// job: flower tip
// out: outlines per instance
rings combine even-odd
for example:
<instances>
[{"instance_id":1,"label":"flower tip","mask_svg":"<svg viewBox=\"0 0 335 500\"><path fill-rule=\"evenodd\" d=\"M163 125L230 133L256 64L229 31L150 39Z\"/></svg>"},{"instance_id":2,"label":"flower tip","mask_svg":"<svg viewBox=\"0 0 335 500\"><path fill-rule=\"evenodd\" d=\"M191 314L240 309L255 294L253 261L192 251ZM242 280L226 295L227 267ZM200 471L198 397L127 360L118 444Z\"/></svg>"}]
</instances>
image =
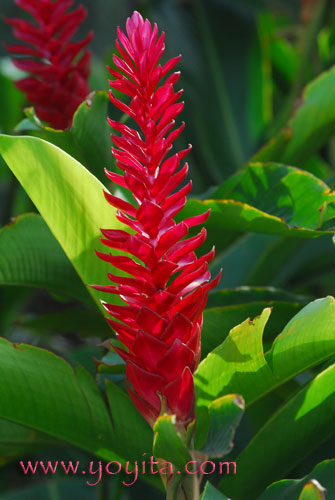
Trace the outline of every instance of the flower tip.
<instances>
[{"instance_id":1,"label":"flower tip","mask_svg":"<svg viewBox=\"0 0 335 500\"><path fill-rule=\"evenodd\" d=\"M213 281L215 284L216 287L219 282L222 276L223 270L223 268L220 268L220 270L218 274L214 280Z\"/></svg>"},{"instance_id":2,"label":"flower tip","mask_svg":"<svg viewBox=\"0 0 335 500\"><path fill-rule=\"evenodd\" d=\"M142 15L136 10L134 10L132 15L131 18L136 19L142 19L143 21Z\"/></svg>"},{"instance_id":3,"label":"flower tip","mask_svg":"<svg viewBox=\"0 0 335 500\"><path fill-rule=\"evenodd\" d=\"M139 12L135 10L131 16L127 18L126 24L126 28L128 35L130 37L130 33L134 32L138 27L144 23L143 17L142 16Z\"/></svg>"},{"instance_id":4,"label":"flower tip","mask_svg":"<svg viewBox=\"0 0 335 500\"><path fill-rule=\"evenodd\" d=\"M100 302L103 308L108 312L108 303L106 301L102 300L100 300Z\"/></svg>"}]
</instances>

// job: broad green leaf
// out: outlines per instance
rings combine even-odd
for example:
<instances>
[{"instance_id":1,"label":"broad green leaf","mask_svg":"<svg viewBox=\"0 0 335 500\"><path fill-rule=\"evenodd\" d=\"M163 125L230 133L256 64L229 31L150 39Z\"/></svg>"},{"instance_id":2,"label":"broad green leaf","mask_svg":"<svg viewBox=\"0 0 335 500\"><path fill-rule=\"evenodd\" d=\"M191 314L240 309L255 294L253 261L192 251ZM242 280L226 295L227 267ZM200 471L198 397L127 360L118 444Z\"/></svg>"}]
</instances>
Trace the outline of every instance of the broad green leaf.
<instances>
[{"instance_id":1,"label":"broad green leaf","mask_svg":"<svg viewBox=\"0 0 335 500\"><path fill-rule=\"evenodd\" d=\"M108 338L112 336L112 331L107 322L98 311L81 308L70 307L53 313L44 314L39 316L28 315L22 316L17 319L17 323L22 326L41 333L50 332L67 333L72 332L76 332L82 336L104 338Z\"/></svg>"},{"instance_id":2,"label":"broad green leaf","mask_svg":"<svg viewBox=\"0 0 335 500\"><path fill-rule=\"evenodd\" d=\"M230 178L212 194L212 199L203 201L190 199L181 213L180 219L200 214L211 208L211 215L206 224L208 235L204 248L209 249L214 243L218 252L223 250L239 237L242 233L251 232L294 237L313 238L327 234L332 234L331 228L334 224L335 210L335 194L330 191L329 187L310 173L291 167L275 164L266 164L254 163ZM308 193L308 203L306 203L306 193Z\"/></svg>"},{"instance_id":3,"label":"broad green leaf","mask_svg":"<svg viewBox=\"0 0 335 500\"><path fill-rule=\"evenodd\" d=\"M84 167L66 153L55 146L40 139L32 137L20 137L0 136L0 152L8 165L20 182L36 206L76 270L82 280L86 284L107 284L107 273L111 270L111 266L96 257L94 250L106 251L104 247L99 240L100 228L118 228L122 226L115 217L115 210L105 200L103 194L103 185ZM91 294L101 308L99 298L106 295L89 288ZM108 300L116 300L113 296Z\"/></svg>"},{"instance_id":4,"label":"broad green leaf","mask_svg":"<svg viewBox=\"0 0 335 500\"><path fill-rule=\"evenodd\" d=\"M310 474L300 479L282 480L274 483L268 487L264 493L260 496L259 500L298 500L302 488L313 479L318 481L326 490L326 498L329 499L335 498L335 460L327 460L317 465Z\"/></svg>"},{"instance_id":5,"label":"broad green leaf","mask_svg":"<svg viewBox=\"0 0 335 500\"><path fill-rule=\"evenodd\" d=\"M128 396L120 390L108 395L112 413L112 420L105 403L103 395L88 372L79 366L75 373L67 362L48 351L35 347L22 344L12 344L4 339L0 339L0 356L2 361L0 367L0 418L26 426L76 446L106 460L117 460L124 464L128 460L140 460L145 449L150 452L152 441L152 431L133 406ZM126 438L123 430L128 424L129 430Z\"/></svg>"},{"instance_id":6,"label":"broad green leaf","mask_svg":"<svg viewBox=\"0 0 335 500\"><path fill-rule=\"evenodd\" d=\"M178 469L181 472L185 470L185 465L192 460L191 456L182 438L175 428L175 416L171 415L162 415L156 420L154 427L154 435L153 452L155 457L173 463Z\"/></svg>"},{"instance_id":7,"label":"broad green leaf","mask_svg":"<svg viewBox=\"0 0 335 500\"><path fill-rule=\"evenodd\" d=\"M96 361L100 358L102 354L102 350L101 345L96 345L96 340L91 343L85 343L78 347L73 348L64 350L65 351L60 350L62 357L71 364L71 366L75 368L78 364L85 369L94 377L96 377ZM81 337L81 333L79 330L79 337Z\"/></svg>"},{"instance_id":8,"label":"broad green leaf","mask_svg":"<svg viewBox=\"0 0 335 500\"><path fill-rule=\"evenodd\" d=\"M122 446L127 449L131 447L136 448L141 454L141 458L145 452L149 455L152 448L152 441L153 437L152 430L137 410L128 395L116 385L109 381L106 381L106 391L109 404L111 410L113 426L117 432L119 442L121 446L120 450L122 450ZM140 441L140 445L134 443L138 440ZM138 449L142 446L141 451Z\"/></svg>"},{"instance_id":9,"label":"broad green leaf","mask_svg":"<svg viewBox=\"0 0 335 500\"><path fill-rule=\"evenodd\" d=\"M250 163L247 168L237 173L220 186L212 195L213 199L229 199L248 204L285 222L294 230L295 227L313 229L323 229L324 222L335 218L335 195L327 185L311 174L293 167L277 164ZM320 210L325 204L323 220L320 219ZM308 193L308 204L306 204L306 193Z\"/></svg>"},{"instance_id":10,"label":"broad green leaf","mask_svg":"<svg viewBox=\"0 0 335 500\"><path fill-rule=\"evenodd\" d=\"M243 415L244 409L244 402L242 398L236 394L230 394L217 399L208 405L209 421L209 427L205 445L201 452L210 457L221 457L228 454L233 449L233 439L237 428Z\"/></svg>"},{"instance_id":11,"label":"broad green leaf","mask_svg":"<svg viewBox=\"0 0 335 500\"><path fill-rule=\"evenodd\" d=\"M236 236L236 239L229 248L219 254L216 254L216 258L211 265L211 271L214 277L222 268L224 270L217 288L214 293L225 289L244 288L246 281L248 275L259 258L261 254L272 242L278 238L277 236L257 233L247 233L247 234Z\"/></svg>"},{"instance_id":12,"label":"broad green leaf","mask_svg":"<svg viewBox=\"0 0 335 500\"><path fill-rule=\"evenodd\" d=\"M299 497L299 500L325 500L325 494L326 490L314 479L313 479L307 483L304 487Z\"/></svg>"},{"instance_id":13,"label":"broad green leaf","mask_svg":"<svg viewBox=\"0 0 335 500\"><path fill-rule=\"evenodd\" d=\"M230 305L205 309L204 314L204 322L202 330L202 358L206 357L210 352L223 342L233 327L241 323L249 317L254 317L260 314L267 307L272 307L272 313L267 324L265 334L265 341L273 340L278 333L282 330L290 319L301 309L302 305L298 302L272 301L259 300L254 302Z\"/></svg>"},{"instance_id":14,"label":"broad green leaf","mask_svg":"<svg viewBox=\"0 0 335 500\"><path fill-rule=\"evenodd\" d=\"M9 461L21 457L28 452L34 452L41 448L54 445L57 441L44 434L6 420L0 419L0 467Z\"/></svg>"},{"instance_id":15,"label":"broad green leaf","mask_svg":"<svg viewBox=\"0 0 335 500\"><path fill-rule=\"evenodd\" d=\"M253 284L280 287L286 287L293 283L295 288L309 293L311 298L317 288L319 296L325 296L333 291L330 271L333 267L335 263L334 243L330 235L323 238L304 240L300 238L278 238L274 241L260 250L258 259L251 259L255 266L250 265L243 275L245 283L252 286ZM322 288L322 281L323 277L330 282L328 287ZM226 268L226 266L223 258L221 267ZM244 245L244 250L248 247Z\"/></svg>"},{"instance_id":16,"label":"broad green leaf","mask_svg":"<svg viewBox=\"0 0 335 500\"><path fill-rule=\"evenodd\" d=\"M103 182L106 178L104 172L104 168L110 168L113 164L113 157L111 153L110 127L107 122L107 105L109 100L107 92L103 91L97 91L90 94L85 101L82 102L76 111L73 118L73 124L70 130L55 130L41 123L37 117L33 108L29 108L26 112L28 118L19 124L16 130L19 132L25 131L31 135L45 140L59 147L82 163L87 169Z\"/></svg>"},{"instance_id":17,"label":"broad green leaf","mask_svg":"<svg viewBox=\"0 0 335 500\"><path fill-rule=\"evenodd\" d=\"M38 138L42 139L58 147L83 164L83 157L76 145L70 130L56 130L42 123L37 116L33 107L25 108L26 119L22 120L17 126L15 130L18 134L23 133Z\"/></svg>"},{"instance_id":18,"label":"broad green leaf","mask_svg":"<svg viewBox=\"0 0 335 500\"><path fill-rule=\"evenodd\" d=\"M79 300L93 304L89 295L62 249L44 221L38 214L25 214L15 219L15 221L0 230L0 285L14 285L40 287L67 295Z\"/></svg>"},{"instance_id":19,"label":"broad green leaf","mask_svg":"<svg viewBox=\"0 0 335 500\"><path fill-rule=\"evenodd\" d=\"M302 365L307 369L312 366L321 362L335 352L335 340L334 336L335 320L335 300L332 296L327 298L315 300L300 311L286 326L282 332L275 340L272 348L267 357L268 362L278 380L288 379L301 371Z\"/></svg>"},{"instance_id":20,"label":"broad green leaf","mask_svg":"<svg viewBox=\"0 0 335 500\"><path fill-rule=\"evenodd\" d=\"M197 408L199 409L203 406L207 406L209 402L227 393L238 393L244 398L247 404L265 392L274 385L273 375L264 357L262 341L263 331L271 313L271 309L265 309L260 316L253 320L247 319L241 324L232 329L226 340L202 361L195 373L195 382L197 397Z\"/></svg>"},{"instance_id":21,"label":"broad green leaf","mask_svg":"<svg viewBox=\"0 0 335 500\"><path fill-rule=\"evenodd\" d=\"M208 481L206 482L205 488L201 497L201 500L229 500L228 498L219 491Z\"/></svg>"},{"instance_id":22,"label":"broad green leaf","mask_svg":"<svg viewBox=\"0 0 335 500\"><path fill-rule=\"evenodd\" d=\"M271 284L276 280L278 273L282 272L286 265L290 265L293 259L306 242L307 241L300 238L293 238L283 237L278 239L262 251L257 262L255 264L246 279L246 283L249 285L257 284L262 286Z\"/></svg>"},{"instance_id":23,"label":"broad green leaf","mask_svg":"<svg viewBox=\"0 0 335 500\"><path fill-rule=\"evenodd\" d=\"M304 371L327 359L335 353L335 347L333 338L335 301L333 296L313 301L292 318L283 331L274 342L271 350L264 355L262 340L264 328L269 318L271 310L266 308L253 322L248 319L231 330L225 341L207 356L200 364L195 374L195 383L197 395L197 405L200 418L206 418L203 407L207 406L209 402L227 393L238 393L244 398L247 407L262 396Z\"/></svg>"},{"instance_id":24,"label":"broad green leaf","mask_svg":"<svg viewBox=\"0 0 335 500\"><path fill-rule=\"evenodd\" d=\"M71 132L77 147L81 153L84 161L84 165L99 179L103 181L106 179L104 168L111 169L114 161L111 151L111 142L110 135L112 130L107 121L107 106L109 99L107 92L103 91L99 91L90 95L79 107L74 116Z\"/></svg>"},{"instance_id":25,"label":"broad green leaf","mask_svg":"<svg viewBox=\"0 0 335 500\"><path fill-rule=\"evenodd\" d=\"M335 406L334 388L335 384L335 365L331 366L317 376L302 390L287 403L271 418L251 441L236 460L238 473L235 477L226 475L220 483L220 489L227 495L235 500L245 500L257 497L268 484L282 477L295 467L304 457L308 455L334 432ZM258 467L250 467L253 462Z\"/></svg>"},{"instance_id":26,"label":"broad green leaf","mask_svg":"<svg viewBox=\"0 0 335 500\"><path fill-rule=\"evenodd\" d=\"M264 162L271 161L279 162L303 167L304 163L326 143L335 131L335 95L333 91L335 83L335 67L332 67L330 70L320 75L307 86L303 92L300 106L288 123L288 136L287 141L283 143L283 130L256 154L251 161L260 161Z\"/></svg>"}]
</instances>

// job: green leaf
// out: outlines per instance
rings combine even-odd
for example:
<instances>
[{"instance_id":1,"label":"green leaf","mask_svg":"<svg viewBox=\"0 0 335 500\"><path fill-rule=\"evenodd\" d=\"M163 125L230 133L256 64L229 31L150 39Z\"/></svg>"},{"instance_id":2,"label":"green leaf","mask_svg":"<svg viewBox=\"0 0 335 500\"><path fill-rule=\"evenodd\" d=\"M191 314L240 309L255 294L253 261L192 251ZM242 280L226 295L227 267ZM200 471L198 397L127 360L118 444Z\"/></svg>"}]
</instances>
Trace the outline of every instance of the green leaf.
<instances>
[{"instance_id":1,"label":"green leaf","mask_svg":"<svg viewBox=\"0 0 335 500\"><path fill-rule=\"evenodd\" d=\"M98 91L88 97L79 107L74 116L71 132L77 147L81 153L84 161L84 165L100 180L106 180L104 168L111 169L114 161L111 152L111 141L110 137L111 129L107 121L107 105L109 101L108 93L104 91Z\"/></svg>"},{"instance_id":2,"label":"green leaf","mask_svg":"<svg viewBox=\"0 0 335 500\"><path fill-rule=\"evenodd\" d=\"M20 137L0 136L0 152L8 165L22 185L39 211L75 268L80 277L85 284L107 284L107 273L111 271L111 266L96 257L94 250L106 250L99 240L100 228L118 228L122 226L115 217L115 210L105 200L103 194L103 185L79 163L66 153L55 146L40 139L31 137ZM101 308L99 298L106 295L89 288L89 292ZM113 296L108 300L116 300Z\"/></svg>"},{"instance_id":3,"label":"green leaf","mask_svg":"<svg viewBox=\"0 0 335 500\"><path fill-rule=\"evenodd\" d=\"M0 368L0 418L26 426L71 444L107 460L117 460L124 464L127 461L140 460L146 450L150 452L152 441L152 431L133 406L128 396L119 389L109 394L113 423L101 392L90 375L79 365L75 373L67 362L52 353L36 347L20 344L13 345L5 339L0 339L0 356L2 360ZM127 438L123 433L123 428L129 424Z\"/></svg>"},{"instance_id":4,"label":"green leaf","mask_svg":"<svg viewBox=\"0 0 335 500\"><path fill-rule=\"evenodd\" d=\"M286 131L282 131L256 154L251 161L260 161L264 162L271 161L280 162L303 167L304 163L324 145L335 131L335 96L333 90L335 83L335 66L328 71L322 74L306 87L302 95L301 103L298 109L288 123L288 136L286 142L283 143L283 134Z\"/></svg>"},{"instance_id":5,"label":"green leaf","mask_svg":"<svg viewBox=\"0 0 335 500\"><path fill-rule=\"evenodd\" d=\"M318 364L333 355L335 351L333 333L335 302L333 296L313 301L292 318L283 331L274 342L271 350L264 355L262 340L264 328L269 318L271 310L266 308L253 322L248 319L231 330L225 341L207 356L200 364L195 373L195 381L199 419L205 418L204 409L209 402L227 393L238 393L244 398L247 407L262 396L309 368Z\"/></svg>"},{"instance_id":6,"label":"green leaf","mask_svg":"<svg viewBox=\"0 0 335 500\"><path fill-rule=\"evenodd\" d=\"M28 328L41 333L51 332L66 333L78 332L81 336L107 338L112 337L112 331L107 322L96 310L88 310L81 307L76 308L72 307L53 313L44 314L39 316L28 315L22 316L17 319L17 323L21 326Z\"/></svg>"},{"instance_id":7,"label":"green leaf","mask_svg":"<svg viewBox=\"0 0 335 500\"><path fill-rule=\"evenodd\" d=\"M272 311L268 308L263 311L261 315L252 321L248 319L231 330L229 335L223 343L207 356L200 364L195 373L195 382L197 397L197 406L198 410L203 406L207 406L209 402L227 393L236 393L241 394L247 404L258 397L258 394L266 392L274 383L273 375L267 363L263 352L262 337L265 325Z\"/></svg>"},{"instance_id":8,"label":"green leaf","mask_svg":"<svg viewBox=\"0 0 335 500\"><path fill-rule=\"evenodd\" d=\"M61 292L73 298L92 304L91 298L59 244L42 218L35 214L25 214L17 218L10 224L0 230L0 285L12 285L29 286L45 288L54 292Z\"/></svg>"},{"instance_id":9,"label":"green leaf","mask_svg":"<svg viewBox=\"0 0 335 500\"><path fill-rule=\"evenodd\" d=\"M296 302L274 301L258 301L224 306L205 309L204 314L204 322L202 330L202 358L206 357L210 352L223 342L233 327L241 323L248 317L254 317L260 314L267 306L273 309L266 328L266 341L273 340L276 335L284 328L287 323L301 308L302 304Z\"/></svg>"},{"instance_id":10,"label":"green leaf","mask_svg":"<svg viewBox=\"0 0 335 500\"><path fill-rule=\"evenodd\" d=\"M201 452L210 457L221 457L229 453L233 447L233 439L237 428L243 415L244 409L244 400L236 394L230 394L217 399L208 405L209 421L209 428L205 446L202 448Z\"/></svg>"},{"instance_id":11,"label":"green leaf","mask_svg":"<svg viewBox=\"0 0 335 500\"><path fill-rule=\"evenodd\" d=\"M180 434L177 432L175 424L176 423L174 415L162 415L156 420L154 427L154 435L153 452L155 457L173 463L177 467L180 472L185 470L185 465L192 460L191 456Z\"/></svg>"},{"instance_id":12,"label":"green leaf","mask_svg":"<svg viewBox=\"0 0 335 500\"><path fill-rule=\"evenodd\" d=\"M207 480L205 487L205 488L201 497L201 500L229 500L228 498L219 491L208 481Z\"/></svg>"},{"instance_id":13,"label":"green leaf","mask_svg":"<svg viewBox=\"0 0 335 500\"><path fill-rule=\"evenodd\" d=\"M245 282L249 285L257 284L262 286L271 284L277 278L278 273L282 272L286 265L290 265L293 259L306 242L307 241L300 238L293 238L283 237L277 239L266 248L264 248L257 261L248 275Z\"/></svg>"},{"instance_id":14,"label":"green leaf","mask_svg":"<svg viewBox=\"0 0 335 500\"><path fill-rule=\"evenodd\" d=\"M251 441L236 460L237 476L225 476L220 483L220 490L235 500L244 500L257 497L270 482L282 477L308 455L334 432L335 404L334 390L335 384L335 366L333 364L316 377L302 390L287 403L271 418ZM250 463L256 463L258 467L250 467Z\"/></svg>"},{"instance_id":15,"label":"green leaf","mask_svg":"<svg viewBox=\"0 0 335 500\"><path fill-rule=\"evenodd\" d=\"M328 499L335 498L335 460L326 460L317 465L310 474L300 479L292 480L282 480L274 483L268 487L264 493L260 496L259 500L298 500L298 498L302 488L312 480L317 480L326 490L326 498Z\"/></svg>"},{"instance_id":16,"label":"green leaf","mask_svg":"<svg viewBox=\"0 0 335 500\"><path fill-rule=\"evenodd\" d=\"M203 201L190 199L180 214L180 219L200 214L211 208L211 215L205 225L208 233L205 247L210 248L214 243L218 251L222 251L245 232L251 232L294 237L313 238L326 234L331 234L330 226L334 225L335 209L335 194L330 191L329 187L310 173L291 167L275 164L252 164L229 179L212 194L212 199ZM306 192L310 201L306 204Z\"/></svg>"},{"instance_id":17,"label":"green leaf","mask_svg":"<svg viewBox=\"0 0 335 500\"><path fill-rule=\"evenodd\" d=\"M334 336L335 314L335 299L329 296L323 299L319 299L314 301L302 309L286 326L282 332L275 340L272 348L267 357L268 362L272 369L276 378L280 380L287 379L301 372L302 366L307 369L314 365L319 363L335 352L335 340Z\"/></svg>"},{"instance_id":18,"label":"green leaf","mask_svg":"<svg viewBox=\"0 0 335 500\"><path fill-rule=\"evenodd\" d=\"M26 112L28 119L21 122L17 128L17 132L26 131L31 135L45 140L59 147L82 163L87 169L103 182L106 178L104 172L104 168L110 168L113 164L113 157L111 153L110 128L107 121L107 107L109 100L107 92L103 91L97 91L90 94L85 101L82 102L76 111L73 118L73 124L71 130L55 130L47 126L43 125L37 117L33 108L29 108Z\"/></svg>"},{"instance_id":19,"label":"green leaf","mask_svg":"<svg viewBox=\"0 0 335 500\"><path fill-rule=\"evenodd\" d=\"M28 451L33 452L43 447L54 445L57 441L44 434L6 420L0 419L0 467L9 461L26 454Z\"/></svg>"},{"instance_id":20,"label":"green leaf","mask_svg":"<svg viewBox=\"0 0 335 500\"><path fill-rule=\"evenodd\" d=\"M315 229L321 229L319 209L325 203L327 207L324 222L335 218L335 195L327 185L311 174L293 167L270 163L266 164L258 163L250 163L246 168L230 178L213 193L213 199L229 199L248 204L285 222L292 227ZM310 203L306 204L306 195L308 191Z\"/></svg>"},{"instance_id":21,"label":"green leaf","mask_svg":"<svg viewBox=\"0 0 335 500\"><path fill-rule=\"evenodd\" d=\"M255 258L251 257L249 266L247 271L243 274L244 282L250 285L270 285L278 287L290 286L293 282L296 290L303 290L312 297L317 289L319 296L325 296L333 291L330 271L333 267L335 262L334 243L329 235L328 236L323 238L304 240L300 238L278 238L267 246L263 247ZM229 262L225 263L225 259L222 259L221 267L225 269L229 266ZM328 282L328 287L322 288L322 282L323 276ZM242 251L239 259L243 258ZM248 248L245 244L244 251ZM251 235L255 237L261 235ZM253 241L250 241L250 247ZM249 235L246 240L250 239Z\"/></svg>"}]
</instances>

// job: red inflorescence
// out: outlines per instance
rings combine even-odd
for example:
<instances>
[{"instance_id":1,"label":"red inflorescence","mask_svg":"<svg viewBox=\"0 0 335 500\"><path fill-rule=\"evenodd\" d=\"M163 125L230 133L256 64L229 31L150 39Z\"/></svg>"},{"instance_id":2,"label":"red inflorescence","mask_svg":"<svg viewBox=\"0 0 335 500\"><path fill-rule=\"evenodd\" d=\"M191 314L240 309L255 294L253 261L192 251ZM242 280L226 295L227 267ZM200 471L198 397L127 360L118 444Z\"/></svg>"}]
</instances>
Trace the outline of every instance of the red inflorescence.
<instances>
[{"instance_id":1,"label":"red inflorescence","mask_svg":"<svg viewBox=\"0 0 335 500\"><path fill-rule=\"evenodd\" d=\"M36 22L35 24L22 19L6 19L6 22L12 26L14 35L20 40L29 45L22 44L10 45L6 48L12 53L24 57L12 60L16 67L32 75L16 82L17 88L26 94L27 100L33 104L38 117L57 129L64 129L71 126L73 115L79 105L86 97L89 91L88 83L90 59L90 52L84 49L93 37L93 33L89 33L86 38L81 41L74 43L70 41L80 25L86 17L86 10L81 6L71 12L67 12L74 0L14 0L18 6L32 15Z\"/></svg>"},{"instance_id":2,"label":"red inflorescence","mask_svg":"<svg viewBox=\"0 0 335 500\"><path fill-rule=\"evenodd\" d=\"M181 160L189 153L190 147L167 157L173 142L184 129L184 123L175 129L175 118L183 110L183 103L178 101L183 91L175 92L173 86L178 80L181 73L175 72L165 78L181 57L174 58L162 66L158 63L164 51L164 32L159 37L156 24L152 27L148 20L144 20L137 11L126 23L127 36L119 29L116 44L121 57L114 55L114 63L117 69L108 69L115 79L110 82L111 87L130 97L130 105L125 105L110 92L111 102L137 122L136 130L127 125L109 120L110 125L119 135L111 135L115 147L111 150L123 175L106 171L108 178L131 192L136 203L130 203L105 192L106 200L117 209L117 218L133 230L133 234L120 230L101 230L104 237L100 240L108 247L121 250L135 257L136 261L128 256L97 253L99 257L134 277L107 276L118 285L93 286L98 290L119 295L127 305L113 305L103 302L105 310L116 319L107 319L126 349L114 348L126 362L127 387L133 403L152 426L162 410L174 414L186 426L194 417L194 392L193 373L200 359L200 336L203 312L209 290L218 284L220 275L210 283L209 262L214 256L214 249L197 259L195 251L206 239L205 228L196 236L183 240L191 227L204 223L209 216L209 212L176 223L173 218L184 206L192 185L191 180L178 191L174 191L186 178L188 171L187 163L178 171Z\"/></svg>"}]
</instances>

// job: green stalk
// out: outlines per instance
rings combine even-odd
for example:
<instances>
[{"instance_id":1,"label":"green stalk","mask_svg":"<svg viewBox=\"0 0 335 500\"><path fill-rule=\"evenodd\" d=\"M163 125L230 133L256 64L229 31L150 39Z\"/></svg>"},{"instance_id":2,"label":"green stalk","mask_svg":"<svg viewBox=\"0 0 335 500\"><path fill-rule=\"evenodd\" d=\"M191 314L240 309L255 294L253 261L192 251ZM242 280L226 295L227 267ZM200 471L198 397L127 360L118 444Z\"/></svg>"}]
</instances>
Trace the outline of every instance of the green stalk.
<instances>
[{"instance_id":1,"label":"green stalk","mask_svg":"<svg viewBox=\"0 0 335 500\"><path fill-rule=\"evenodd\" d=\"M200 500L200 484L198 476L194 474L195 475L191 475L179 476L174 476L170 483L168 484L167 489L167 493L166 500Z\"/></svg>"}]
</instances>

